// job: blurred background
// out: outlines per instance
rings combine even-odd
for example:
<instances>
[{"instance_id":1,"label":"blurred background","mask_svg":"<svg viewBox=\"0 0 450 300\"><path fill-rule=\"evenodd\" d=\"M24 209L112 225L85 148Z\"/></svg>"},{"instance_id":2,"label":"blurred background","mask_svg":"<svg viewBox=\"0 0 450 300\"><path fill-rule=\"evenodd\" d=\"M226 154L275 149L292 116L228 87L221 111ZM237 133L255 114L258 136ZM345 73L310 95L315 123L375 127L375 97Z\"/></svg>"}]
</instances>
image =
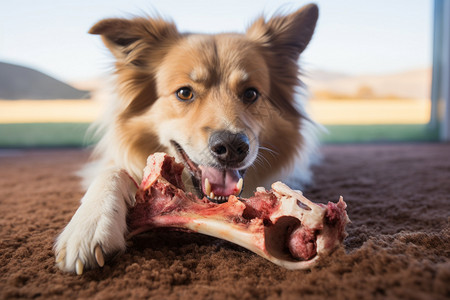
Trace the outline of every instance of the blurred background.
<instances>
[{"instance_id":1,"label":"blurred background","mask_svg":"<svg viewBox=\"0 0 450 300\"><path fill-rule=\"evenodd\" d=\"M181 32L215 33L220 32L244 32L251 22L262 14L267 16L294 11L310 1L262 1L234 0L215 2L203 0L127 1L105 0L76 1L30 0L0 1L0 148L17 147L83 146L94 142L84 137L89 124L100 115L102 103L109 101L104 88L113 65L113 59L98 37L87 34L90 27L101 19L111 17L130 17L143 14L160 15L175 22ZM308 86L308 110L312 117L328 129L328 134L322 134L322 140L326 143L398 141L437 141L441 138L437 106L431 101L433 64L437 30L435 12L436 3L442 6L444 1L420 0L342 0L338 1L316 0L320 10L320 16L312 42L301 56L300 63L303 73L302 79Z\"/></svg>"}]
</instances>

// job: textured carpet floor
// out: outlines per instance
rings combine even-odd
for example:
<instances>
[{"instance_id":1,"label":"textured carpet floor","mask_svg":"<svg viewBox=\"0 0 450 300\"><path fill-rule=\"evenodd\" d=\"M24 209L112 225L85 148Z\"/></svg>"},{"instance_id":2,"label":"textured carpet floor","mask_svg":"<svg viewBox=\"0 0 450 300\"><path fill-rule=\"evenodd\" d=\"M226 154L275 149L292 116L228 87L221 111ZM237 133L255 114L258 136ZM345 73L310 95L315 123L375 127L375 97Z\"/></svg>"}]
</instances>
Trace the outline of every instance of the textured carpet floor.
<instances>
[{"instance_id":1,"label":"textured carpet floor","mask_svg":"<svg viewBox=\"0 0 450 300\"><path fill-rule=\"evenodd\" d=\"M83 194L74 172L88 157L88 152L79 150L0 151L0 298L74 299L78 298L113 299L321 299L450 299L450 144L426 144L420 145L361 145L327 146L323 148L323 164L315 169L316 178L315 185L305 190L306 197L318 202L337 201L340 194L344 196L352 222L348 227L348 237L343 248L336 251L318 267L308 271L287 271L233 244L201 235L176 232L153 232L136 237L127 252L108 261L104 268L86 272L81 276L63 273L55 268L52 246L55 237L73 215Z\"/></svg>"}]
</instances>

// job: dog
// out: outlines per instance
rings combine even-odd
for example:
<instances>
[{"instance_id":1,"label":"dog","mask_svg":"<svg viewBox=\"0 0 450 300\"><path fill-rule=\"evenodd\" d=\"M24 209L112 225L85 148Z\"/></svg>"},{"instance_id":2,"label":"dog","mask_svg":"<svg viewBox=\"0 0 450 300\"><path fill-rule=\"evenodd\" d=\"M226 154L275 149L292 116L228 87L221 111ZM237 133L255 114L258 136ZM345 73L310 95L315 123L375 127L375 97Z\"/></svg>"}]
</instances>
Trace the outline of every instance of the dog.
<instances>
[{"instance_id":1,"label":"dog","mask_svg":"<svg viewBox=\"0 0 450 300\"><path fill-rule=\"evenodd\" d=\"M159 18L141 17L130 19L113 18L100 21L91 28L89 33L99 35L115 59L116 98L109 103L109 113L101 125L103 135L93 153L95 164L93 176L89 177L89 185L78 209L55 243L56 264L61 270L81 274L85 268L102 267L109 256L126 249L126 216L128 208L134 205L136 190L134 182L140 182L147 157L154 152L165 151L185 164L184 178L189 190L214 202L223 202L232 194L250 195L257 186L265 186L291 172L294 165L296 183L307 183L310 177L310 166L315 149L315 139L311 129L313 123L296 100L300 85L298 59L312 38L318 16L318 6L310 4L291 14L274 16L269 19L259 18L242 34L221 34L213 35L180 33L174 24Z\"/></svg>"}]
</instances>

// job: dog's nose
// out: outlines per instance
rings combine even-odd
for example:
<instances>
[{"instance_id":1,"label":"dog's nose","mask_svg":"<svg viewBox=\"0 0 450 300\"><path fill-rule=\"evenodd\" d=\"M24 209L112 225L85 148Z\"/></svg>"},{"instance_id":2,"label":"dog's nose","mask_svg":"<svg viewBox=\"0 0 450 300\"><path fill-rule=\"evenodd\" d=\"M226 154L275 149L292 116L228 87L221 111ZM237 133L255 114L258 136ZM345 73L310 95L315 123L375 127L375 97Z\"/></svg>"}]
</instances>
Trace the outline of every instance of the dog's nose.
<instances>
[{"instance_id":1,"label":"dog's nose","mask_svg":"<svg viewBox=\"0 0 450 300\"><path fill-rule=\"evenodd\" d=\"M231 167L235 166L244 160L248 154L249 150L249 139L245 134L241 133L233 133L229 131L217 131L212 133L209 140L209 147L212 154L215 157L223 164Z\"/></svg>"}]
</instances>

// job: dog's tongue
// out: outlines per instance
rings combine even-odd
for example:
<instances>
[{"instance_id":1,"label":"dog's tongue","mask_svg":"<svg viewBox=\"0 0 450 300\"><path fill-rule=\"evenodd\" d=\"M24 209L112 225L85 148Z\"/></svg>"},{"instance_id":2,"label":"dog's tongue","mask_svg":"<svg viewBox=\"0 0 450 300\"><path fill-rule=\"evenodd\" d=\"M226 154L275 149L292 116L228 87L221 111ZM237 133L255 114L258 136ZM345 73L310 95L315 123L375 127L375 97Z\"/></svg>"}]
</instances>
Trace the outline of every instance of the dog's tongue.
<instances>
[{"instance_id":1,"label":"dog's tongue","mask_svg":"<svg viewBox=\"0 0 450 300\"><path fill-rule=\"evenodd\" d=\"M242 182L240 173L236 170L223 170L212 167L204 166L200 166L202 173L202 190L205 195L210 196L211 192L216 196L222 196L237 195L241 192L242 186Z\"/></svg>"}]
</instances>

